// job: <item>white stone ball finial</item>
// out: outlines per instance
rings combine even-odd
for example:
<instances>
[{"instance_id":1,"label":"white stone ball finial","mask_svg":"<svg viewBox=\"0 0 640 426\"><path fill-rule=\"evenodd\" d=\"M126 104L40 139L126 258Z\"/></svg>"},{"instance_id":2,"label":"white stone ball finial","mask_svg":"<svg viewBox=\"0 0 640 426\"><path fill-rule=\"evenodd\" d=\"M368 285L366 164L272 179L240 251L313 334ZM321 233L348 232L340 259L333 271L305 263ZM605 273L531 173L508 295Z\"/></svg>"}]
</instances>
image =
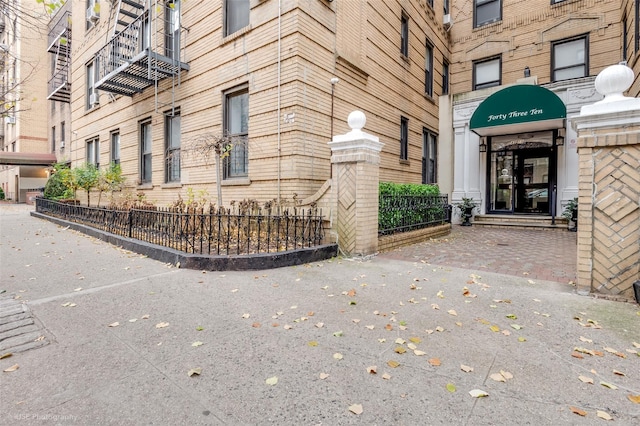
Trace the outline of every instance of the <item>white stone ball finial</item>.
<instances>
[{"instance_id":1,"label":"white stone ball finial","mask_svg":"<svg viewBox=\"0 0 640 426\"><path fill-rule=\"evenodd\" d=\"M362 111L356 110L350 113L348 117L348 124L353 131L359 131L365 126L366 122L366 116Z\"/></svg>"},{"instance_id":2,"label":"white stone ball finial","mask_svg":"<svg viewBox=\"0 0 640 426\"><path fill-rule=\"evenodd\" d=\"M599 73L595 80L595 87L598 92L604 96L604 99L596 103L606 103L628 99L622 94L630 88L634 80L634 71L626 65L618 64L607 67Z\"/></svg>"}]
</instances>

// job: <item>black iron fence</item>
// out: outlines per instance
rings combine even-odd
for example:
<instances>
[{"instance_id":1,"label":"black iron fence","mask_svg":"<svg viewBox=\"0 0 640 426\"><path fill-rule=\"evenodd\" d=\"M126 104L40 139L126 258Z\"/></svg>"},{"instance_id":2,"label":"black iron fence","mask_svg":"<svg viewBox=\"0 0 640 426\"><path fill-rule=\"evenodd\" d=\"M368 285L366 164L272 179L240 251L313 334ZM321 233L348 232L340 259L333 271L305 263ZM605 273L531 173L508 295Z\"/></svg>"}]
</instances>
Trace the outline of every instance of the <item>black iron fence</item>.
<instances>
[{"instance_id":1,"label":"black iron fence","mask_svg":"<svg viewBox=\"0 0 640 426\"><path fill-rule=\"evenodd\" d=\"M234 211L225 208L213 209L205 213L200 209L187 209L183 211L153 207L122 210L99 207L89 207L37 198L36 203L36 212L82 224L114 234L132 238L189 253L222 255L272 253L323 245L324 234L322 213L317 209L253 209L249 211Z\"/></svg>"},{"instance_id":2,"label":"black iron fence","mask_svg":"<svg viewBox=\"0 0 640 426\"><path fill-rule=\"evenodd\" d=\"M388 235L401 232L405 232L443 224L451 222L451 213L452 209L448 202L448 195L398 195L380 194L379 199L378 235Z\"/></svg>"}]
</instances>

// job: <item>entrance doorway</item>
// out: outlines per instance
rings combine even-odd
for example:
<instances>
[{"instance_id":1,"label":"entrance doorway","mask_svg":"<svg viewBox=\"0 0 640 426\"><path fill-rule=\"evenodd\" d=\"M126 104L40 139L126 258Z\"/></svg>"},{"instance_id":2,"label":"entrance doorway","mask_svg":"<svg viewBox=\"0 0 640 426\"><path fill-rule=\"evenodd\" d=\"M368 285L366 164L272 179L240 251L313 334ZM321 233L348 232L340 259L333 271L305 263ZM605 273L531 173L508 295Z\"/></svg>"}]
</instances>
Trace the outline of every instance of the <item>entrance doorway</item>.
<instances>
[{"instance_id":1,"label":"entrance doorway","mask_svg":"<svg viewBox=\"0 0 640 426\"><path fill-rule=\"evenodd\" d=\"M490 138L490 155L488 155L488 180L490 184L488 188L489 213L551 215L552 190L556 172L555 167L555 151L553 143L552 132L541 132L536 134L504 136Z\"/></svg>"}]
</instances>

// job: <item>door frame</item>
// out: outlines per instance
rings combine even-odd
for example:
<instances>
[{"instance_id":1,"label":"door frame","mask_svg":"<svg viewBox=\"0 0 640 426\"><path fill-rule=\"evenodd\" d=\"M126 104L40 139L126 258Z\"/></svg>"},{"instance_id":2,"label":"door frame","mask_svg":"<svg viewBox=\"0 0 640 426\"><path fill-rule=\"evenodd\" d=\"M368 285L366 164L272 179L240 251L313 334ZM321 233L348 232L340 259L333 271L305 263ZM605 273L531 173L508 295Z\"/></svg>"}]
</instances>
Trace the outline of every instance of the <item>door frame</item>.
<instances>
[{"instance_id":1,"label":"door frame","mask_svg":"<svg viewBox=\"0 0 640 426\"><path fill-rule=\"evenodd\" d=\"M501 210L491 209L491 190L493 181L491 171L491 159L493 151L492 146L492 136L488 136L486 141L487 147L485 167L485 171L486 183L485 188L486 210L487 214L502 215L524 214L537 215L550 215L553 219L556 214L557 186L557 147L556 142L558 134L558 129L551 129L553 143L548 146L506 150L507 154L512 157L511 176L514 174L515 162L523 162L525 158L536 158L544 157L548 153L549 162L548 179L548 184L547 188L548 194L549 210L545 213L536 213L516 212L516 202L515 197L517 193L515 180L512 177L512 202L509 210ZM522 179L520 179L518 185L522 185Z\"/></svg>"}]
</instances>

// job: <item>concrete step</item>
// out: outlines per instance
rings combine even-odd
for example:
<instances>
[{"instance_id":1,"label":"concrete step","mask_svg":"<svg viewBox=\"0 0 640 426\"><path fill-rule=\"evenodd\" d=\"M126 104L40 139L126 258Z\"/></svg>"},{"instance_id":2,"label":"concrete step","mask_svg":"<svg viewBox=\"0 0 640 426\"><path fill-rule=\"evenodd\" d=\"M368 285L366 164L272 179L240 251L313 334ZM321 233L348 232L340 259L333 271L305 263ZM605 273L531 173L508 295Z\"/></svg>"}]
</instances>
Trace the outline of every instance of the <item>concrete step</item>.
<instances>
[{"instance_id":1,"label":"concrete step","mask_svg":"<svg viewBox=\"0 0 640 426\"><path fill-rule=\"evenodd\" d=\"M475 215L472 222L476 226L513 228L526 229L550 229L567 230L568 226L567 218L562 217L556 217L555 223L552 223L552 219L549 215L544 216L532 215Z\"/></svg>"}]
</instances>

